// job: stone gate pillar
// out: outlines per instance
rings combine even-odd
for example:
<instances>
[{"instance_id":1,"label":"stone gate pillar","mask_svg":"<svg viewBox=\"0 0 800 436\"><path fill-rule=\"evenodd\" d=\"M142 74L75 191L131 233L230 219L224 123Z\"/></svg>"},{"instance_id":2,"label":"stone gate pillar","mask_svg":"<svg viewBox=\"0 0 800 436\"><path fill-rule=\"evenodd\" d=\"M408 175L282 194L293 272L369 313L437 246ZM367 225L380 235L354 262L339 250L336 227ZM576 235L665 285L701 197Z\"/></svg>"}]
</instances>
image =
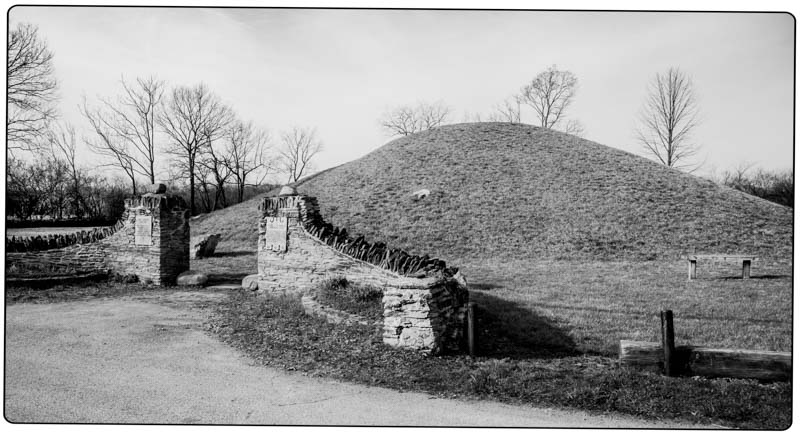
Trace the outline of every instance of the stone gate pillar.
<instances>
[{"instance_id":1,"label":"stone gate pillar","mask_svg":"<svg viewBox=\"0 0 800 436\"><path fill-rule=\"evenodd\" d=\"M298 292L315 281L314 272L310 265L309 258L313 256L314 247L307 241L303 229L303 220L317 213L315 198L298 194L294 188L284 186L278 196L263 198L259 210L261 214L258 230L258 289L262 292L283 291L294 289Z\"/></svg>"},{"instance_id":2,"label":"stone gate pillar","mask_svg":"<svg viewBox=\"0 0 800 436\"><path fill-rule=\"evenodd\" d=\"M125 199L125 209L122 219L125 225L118 233L122 234L110 240L108 249L109 255L108 263L111 270L119 274L128 275L136 275L140 282L161 285L173 285L179 274L189 269L189 250L190 232L189 219L190 213L185 201L180 197L160 193L143 195Z\"/></svg>"}]
</instances>

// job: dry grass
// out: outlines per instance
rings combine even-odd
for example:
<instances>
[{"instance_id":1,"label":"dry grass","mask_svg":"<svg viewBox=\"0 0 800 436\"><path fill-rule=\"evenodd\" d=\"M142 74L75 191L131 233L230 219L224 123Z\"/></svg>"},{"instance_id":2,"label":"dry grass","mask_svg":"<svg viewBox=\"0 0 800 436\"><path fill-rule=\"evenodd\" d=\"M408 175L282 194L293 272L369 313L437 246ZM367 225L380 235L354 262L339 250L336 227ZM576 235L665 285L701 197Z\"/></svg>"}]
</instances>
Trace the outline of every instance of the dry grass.
<instances>
[{"instance_id":1,"label":"dry grass","mask_svg":"<svg viewBox=\"0 0 800 436\"><path fill-rule=\"evenodd\" d=\"M298 191L318 197L323 216L332 224L409 251L426 252L444 259L462 258L515 260L528 258L617 260L672 259L691 251L754 253L775 260L790 261L792 238L792 210L668 168L637 156L566 134L525 125L498 123L453 124L395 140L367 155L298 184ZM432 192L425 200L411 201L411 192L425 188Z\"/></svg>"},{"instance_id":2,"label":"dry grass","mask_svg":"<svg viewBox=\"0 0 800 436\"><path fill-rule=\"evenodd\" d=\"M491 309L499 299L515 306L514 316L503 316L505 330L514 331L519 335L535 335L540 333L527 331L525 319L546 319L550 337L568 338L566 345L581 353L597 353L615 357L621 339L659 341L659 310L668 309L675 312L676 343L718 347L784 351L792 351L792 281L790 268L754 263L752 280L740 280L741 266L736 264L698 265L699 276L698 280L688 281L685 262L598 262L552 261L529 263L491 262L468 266L463 269L470 283L472 300Z\"/></svg>"}]
</instances>

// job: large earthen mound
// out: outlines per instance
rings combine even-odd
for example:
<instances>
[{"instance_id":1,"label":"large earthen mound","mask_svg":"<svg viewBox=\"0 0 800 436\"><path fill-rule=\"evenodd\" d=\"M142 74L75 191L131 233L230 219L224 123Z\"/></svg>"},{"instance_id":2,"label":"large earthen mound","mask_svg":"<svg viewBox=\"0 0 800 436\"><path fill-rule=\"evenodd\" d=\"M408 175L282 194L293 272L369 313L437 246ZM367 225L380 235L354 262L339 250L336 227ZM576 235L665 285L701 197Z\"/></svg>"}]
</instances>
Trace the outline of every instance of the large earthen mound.
<instances>
[{"instance_id":1,"label":"large earthen mound","mask_svg":"<svg viewBox=\"0 0 800 436\"><path fill-rule=\"evenodd\" d=\"M567 134L528 125L501 123L473 123L446 126L395 140L363 157L296 184L299 192L318 197L322 214L330 223L415 253L426 253L447 259L488 258L500 259L559 258L634 259L674 258L689 252L722 252L751 253L778 260L790 260L792 241L792 210L717 184L707 180L668 168L641 157ZM422 199L420 190L431 191Z\"/></svg>"},{"instance_id":2,"label":"large earthen mound","mask_svg":"<svg viewBox=\"0 0 800 436\"><path fill-rule=\"evenodd\" d=\"M396 139L362 158L322 172L295 184L300 193L318 197L322 216L333 225L346 228L351 235L363 234L369 241L382 241L415 254L427 253L455 265L465 261L559 259L673 259L690 252L722 252L755 254L772 261L790 262L792 245L792 210L691 175L667 168L645 158L570 135L529 125L502 123L472 123L451 125ZM193 231L223 233L221 247L238 250L241 245L256 247L258 198L208 215L193 221Z\"/></svg>"}]
</instances>

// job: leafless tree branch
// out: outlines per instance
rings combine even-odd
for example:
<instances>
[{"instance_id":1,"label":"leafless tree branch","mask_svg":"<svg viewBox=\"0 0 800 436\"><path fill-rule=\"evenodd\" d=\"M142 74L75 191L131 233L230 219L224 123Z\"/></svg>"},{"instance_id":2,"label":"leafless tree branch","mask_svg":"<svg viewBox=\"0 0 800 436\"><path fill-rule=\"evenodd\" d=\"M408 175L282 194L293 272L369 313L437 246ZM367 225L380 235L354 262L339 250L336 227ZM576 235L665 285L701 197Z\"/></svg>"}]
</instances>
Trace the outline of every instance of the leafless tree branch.
<instances>
[{"instance_id":1,"label":"leafless tree branch","mask_svg":"<svg viewBox=\"0 0 800 436\"><path fill-rule=\"evenodd\" d=\"M37 26L22 22L9 35L7 56L7 140L10 149L18 149L33 150L40 144L39 139L46 135L47 124L57 116L54 104L57 99L57 82L54 76L53 55L45 42L39 38Z\"/></svg>"},{"instance_id":2,"label":"leafless tree branch","mask_svg":"<svg viewBox=\"0 0 800 436\"><path fill-rule=\"evenodd\" d=\"M445 124L450 113L450 108L440 101L432 104L421 102L414 106L400 106L386 113L379 122L379 123L390 136L400 135L404 136L422 131L431 129Z\"/></svg>"},{"instance_id":3,"label":"leafless tree branch","mask_svg":"<svg viewBox=\"0 0 800 436\"><path fill-rule=\"evenodd\" d=\"M322 143L316 137L316 129L294 127L289 131L281 133L282 147L279 151L281 168L288 174L288 182L290 183L298 181L309 168L310 163L314 156L318 154L322 149Z\"/></svg>"}]
</instances>

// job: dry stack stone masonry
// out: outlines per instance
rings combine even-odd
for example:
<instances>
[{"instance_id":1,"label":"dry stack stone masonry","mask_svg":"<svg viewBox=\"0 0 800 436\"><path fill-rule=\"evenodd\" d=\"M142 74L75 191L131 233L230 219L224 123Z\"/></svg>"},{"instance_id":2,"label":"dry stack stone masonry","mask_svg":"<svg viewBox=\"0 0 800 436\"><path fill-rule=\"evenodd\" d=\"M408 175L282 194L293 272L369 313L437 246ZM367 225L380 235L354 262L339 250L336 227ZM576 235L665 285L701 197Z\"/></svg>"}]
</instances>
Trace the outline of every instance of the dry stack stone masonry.
<instances>
[{"instance_id":1,"label":"dry stack stone masonry","mask_svg":"<svg viewBox=\"0 0 800 436\"><path fill-rule=\"evenodd\" d=\"M124 227L108 240L109 244L108 266L113 271L122 274L134 274L143 282L151 282L157 285L173 285L179 274L189 269L189 244L190 240L189 211L184 200L180 197L163 194L147 194L125 200Z\"/></svg>"},{"instance_id":2,"label":"dry stack stone masonry","mask_svg":"<svg viewBox=\"0 0 800 436\"><path fill-rule=\"evenodd\" d=\"M304 293L326 277L345 276L349 281L378 286L384 289L384 318L383 341L389 345L434 353L461 348L463 340L463 325L469 296L466 281L456 268L447 268L445 262L428 256L414 256L381 243L370 244L361 237L349 237L344 229L335 228L321 219L316 198L297 194L292 188L284 188L278 196L264 198L260 204L261 218L259 224L258 251L258 291L267 293L276 292Z\"/></svg>"},{"instance_id":3,"label":"dry stack stone masonry","mask_svg":"<svg viewBox=\"0 0 800 436\"><path fill-rule=\"evenodd\" d=\"M86 239L66 237L65 241L76 240L74 244L53 249L6 253L7 264L22 266L33 263L73 269L79 272L111 272L124 275L134 275L142 282L160 285L174 284L178 275L189 268L189 211L182 198L163 194L144 194L125 200L125 210L121 219L110 231L102 231L103 238L86 243Z\"/></svg>"}]
</instances>

